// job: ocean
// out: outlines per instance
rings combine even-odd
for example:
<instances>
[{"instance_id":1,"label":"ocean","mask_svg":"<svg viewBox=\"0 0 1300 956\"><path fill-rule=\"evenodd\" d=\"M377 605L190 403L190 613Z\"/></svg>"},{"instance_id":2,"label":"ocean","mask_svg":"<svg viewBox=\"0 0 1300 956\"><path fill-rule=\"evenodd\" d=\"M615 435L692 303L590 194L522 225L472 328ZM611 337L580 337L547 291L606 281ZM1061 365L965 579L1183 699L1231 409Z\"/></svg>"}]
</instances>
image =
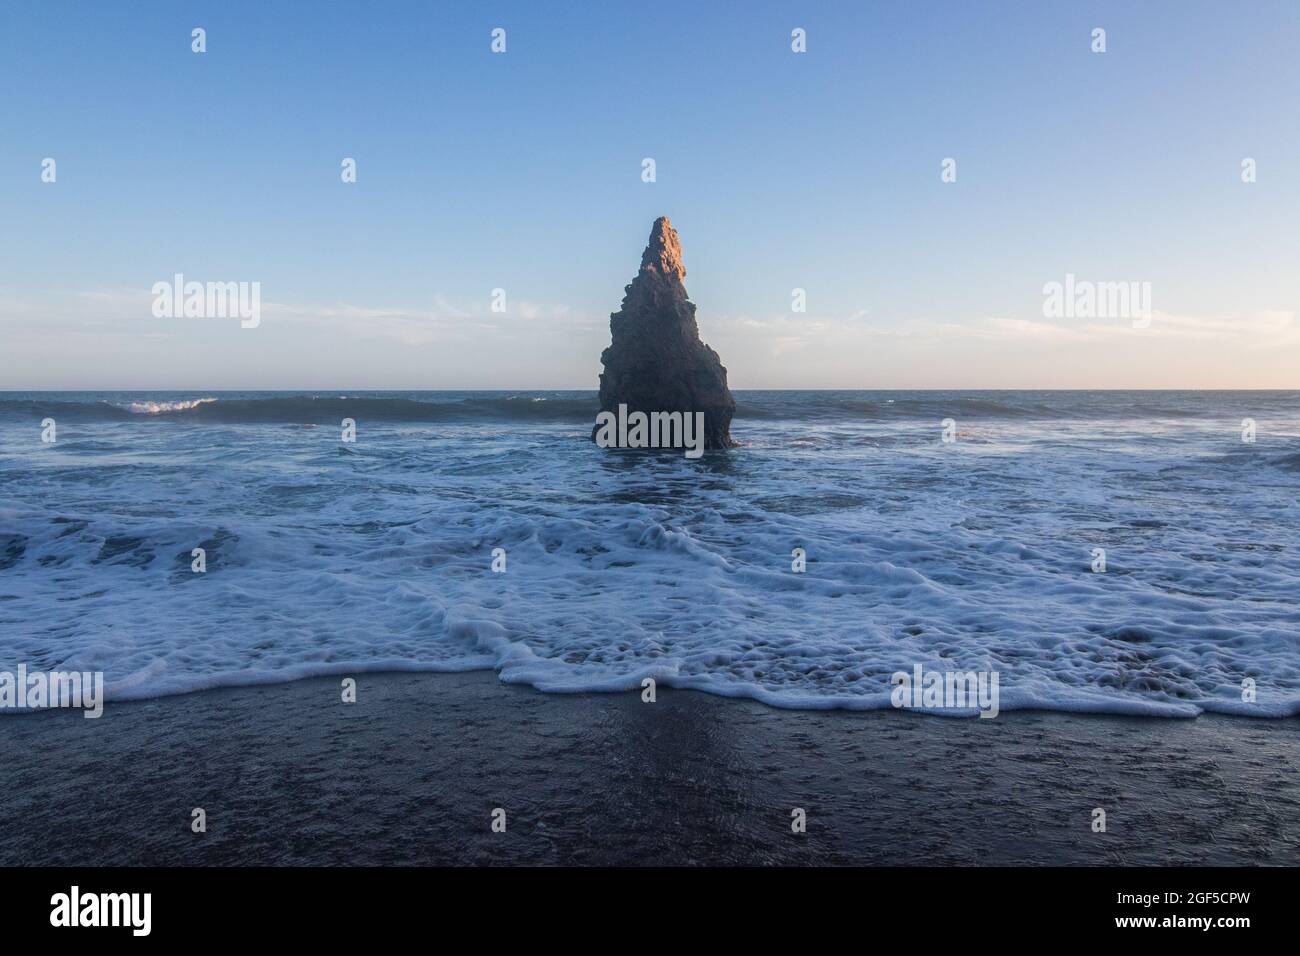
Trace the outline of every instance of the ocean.
<instances>
[{"instance_id":1,"label":"ocean","mask_svg":"<svg viewBox=\"0 0 1300 956\"><path fill-rule=\"evenodd\" d=\"M0 669L103 671L108 701L147 698L208 688L386 671L495 671L500 680L549 692L640 691L643 679L795 709L888 709L893 672L972 670L1000 675L1000 707L1190 717L1206 710L1259 718L1300 714L1300 392L858 391L738 391L732 434L743 446L691 460L680 453L600 450L589 439L598 405L594 391L387 392L0 392ZM342 419L355 420L355 441L341 441ZM207 570L195 573L193 548L203 548ZM806 571L792 571L795 548L806 554Z\"/></svg>"}]
</instances>

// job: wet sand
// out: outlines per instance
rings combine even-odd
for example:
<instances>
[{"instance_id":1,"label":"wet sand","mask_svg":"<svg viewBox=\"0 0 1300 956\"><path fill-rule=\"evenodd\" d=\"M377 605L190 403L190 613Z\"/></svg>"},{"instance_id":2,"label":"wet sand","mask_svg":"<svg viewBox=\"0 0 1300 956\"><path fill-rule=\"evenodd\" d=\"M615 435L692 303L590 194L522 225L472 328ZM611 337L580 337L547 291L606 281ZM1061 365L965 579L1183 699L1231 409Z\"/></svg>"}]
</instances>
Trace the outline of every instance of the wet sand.
<instances>
[{"instance_id":1,"label":"wet sand","mask_svg":"<svg viewBox=\"0 0 1300 956\"><path fill-rule=\"evenodd\" d=\"M1294 865L1300 862L1300 720L1258 720L1211 716L1181 720L1009 711L992 720L944 718L903 712L807 712L663 688L652 705L635 693L556 695L503 684L491 673L358 675L358 702L342 704L338 678L321 678L280 685L215 690L142 702L109 703L101 720L62 710L0 718L0 759L6 784L0 792L0 865L334 864L837 864L866 865L1117 864ZM791 833L791 809L807 810L807 833ZM191 810L206 810L208 832L191 833ZM1094 807L1106 809L1107 833L1091 831ZM506 809L506 833L491 832L492 810Z\"/></svg>"}]
</instances>

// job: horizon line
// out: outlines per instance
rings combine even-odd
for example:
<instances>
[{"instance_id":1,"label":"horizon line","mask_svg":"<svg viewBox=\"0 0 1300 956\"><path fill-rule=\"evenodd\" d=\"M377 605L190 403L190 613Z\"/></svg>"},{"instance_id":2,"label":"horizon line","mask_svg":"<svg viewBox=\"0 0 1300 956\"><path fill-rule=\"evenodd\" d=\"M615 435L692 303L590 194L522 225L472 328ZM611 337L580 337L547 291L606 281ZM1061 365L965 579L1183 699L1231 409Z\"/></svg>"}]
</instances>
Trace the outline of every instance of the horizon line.
<instances>
[{"instance_id":1,"label":"horizon line","mask_svg":"<svg viewBox=\"0 0 1300 956\"><path fill-rule=\"evenodd\" d=\"M587 386L336 386L310 388L227 387L212 388L85 386L0 386L0 392L334 392L342 391L365 392L413 392L464 391L487 392L566 391L599 392L599 385ZM748 386L730 388L732 392L762 391L847 392L1086 392L1300 392L1300 386L1223 387L1167 386L1141 387L993 387L987 386L935 387L796 387Z\"/></svg>"}]
</instances>

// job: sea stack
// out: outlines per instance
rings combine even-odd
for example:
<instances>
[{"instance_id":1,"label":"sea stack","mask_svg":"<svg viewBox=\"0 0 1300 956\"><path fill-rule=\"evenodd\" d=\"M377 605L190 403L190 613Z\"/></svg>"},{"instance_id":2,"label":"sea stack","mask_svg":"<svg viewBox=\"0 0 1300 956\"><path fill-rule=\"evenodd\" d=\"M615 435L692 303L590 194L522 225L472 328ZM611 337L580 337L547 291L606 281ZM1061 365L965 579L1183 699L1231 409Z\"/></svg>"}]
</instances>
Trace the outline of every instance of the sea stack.
<instances>
[{"instance_id":1,"label":"sea stack","mask_svg":"<svg viewBox=\"0 0 1300 956\"><path fill-rule=\"evenodd\" d=\"M600 377L600 403L602 411L617 412L619 404L626 405L628 412L703 412L706 449L721 449L735 446L728 431L736 406L727 384L727 373L717 353L700 339L694 304L689 301L683 282L686 272L682 260L680 239L666 216L655 220L637 277L626 288L620 311L610 315L611 345L601 353L604 370Z\"/></svg>"}]
</instances>

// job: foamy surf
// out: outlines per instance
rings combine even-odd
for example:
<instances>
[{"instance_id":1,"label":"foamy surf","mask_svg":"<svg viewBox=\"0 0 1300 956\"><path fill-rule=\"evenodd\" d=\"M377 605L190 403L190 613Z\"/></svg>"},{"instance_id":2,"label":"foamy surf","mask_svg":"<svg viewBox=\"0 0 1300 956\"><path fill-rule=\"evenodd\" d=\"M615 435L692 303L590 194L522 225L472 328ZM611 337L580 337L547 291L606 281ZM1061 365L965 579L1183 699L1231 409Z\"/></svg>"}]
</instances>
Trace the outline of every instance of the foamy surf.
<instances>
[{"instance_id":1,"label":"foamy surf","mask_svg":"<svg viewBox=\"0 0 1300 956\"><path fill-rule=\"evenodd\" d=\"M1300 568L1292 557L1297 524L1296 393L739 393L742 449L701 459L599 451L573 423L576 408L593 406L587 393L148 396L4 396L0 406L0 665L104 671L108 700L137 699L209 688L391 670L495 670L502 680L556 693L635 691L644 679L790 708L867 710L890 707L890 674L914 667L999 672L1002 707L1188 717L1207 711L1273 717L1300 714ZM41 408L82 409L106 401L121 409L144 402L159 411L61 415L58 443L32 448ZM962 408L956 445L939 442L942 408ZM1256 444L1242 445L1235 427L1250 412L1260 427ZM358 421L358 442L343 446L336 431L343 416ZM1106 573L1089 570L1092 548L1107 549ZM207 573L191 572L192 548L207 552ZM793 548L807 551L807 572L791 572ZM509 554L505 574L490 570L495 547ZM1243 681L1255 682L1257 701L1242 700Z\"/></svg>"}]
</instances>

